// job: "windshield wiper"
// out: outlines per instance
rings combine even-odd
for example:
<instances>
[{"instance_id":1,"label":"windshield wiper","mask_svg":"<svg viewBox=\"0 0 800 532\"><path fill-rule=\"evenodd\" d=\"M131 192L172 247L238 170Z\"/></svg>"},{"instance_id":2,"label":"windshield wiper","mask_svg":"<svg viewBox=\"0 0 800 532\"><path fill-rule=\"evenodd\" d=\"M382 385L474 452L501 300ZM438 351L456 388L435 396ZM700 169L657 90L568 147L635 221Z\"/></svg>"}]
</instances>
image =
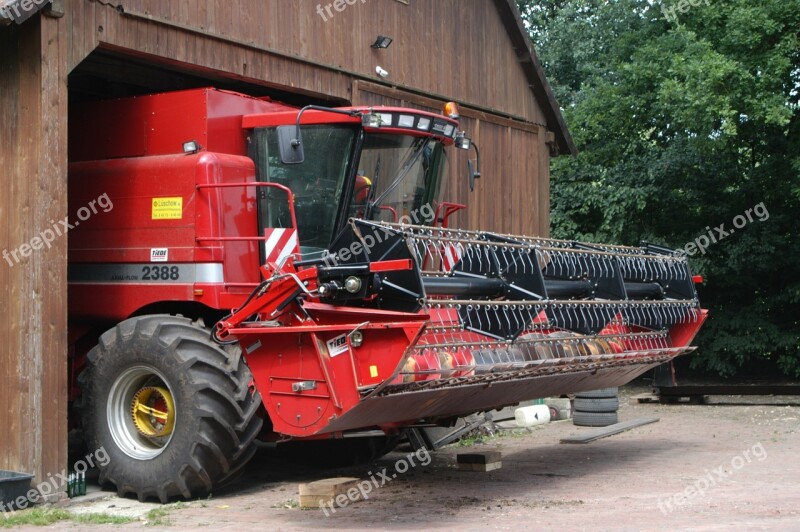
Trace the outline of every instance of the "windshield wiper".
<instances>
[{"instance_id":1,"label":"windshield wiper","mask_svg":"<svg viewBox=\"0 0 800 532\"><path fill-rule=\"evenodd\" d=\"M403 166L389 186L379 197L375 199L371 206L377 205L395 189L405 177L418 160L427 145L428 139L421 138L416 141L420 143L411 154L407 163L403 165Z\"/></svg>"}]
</instances>

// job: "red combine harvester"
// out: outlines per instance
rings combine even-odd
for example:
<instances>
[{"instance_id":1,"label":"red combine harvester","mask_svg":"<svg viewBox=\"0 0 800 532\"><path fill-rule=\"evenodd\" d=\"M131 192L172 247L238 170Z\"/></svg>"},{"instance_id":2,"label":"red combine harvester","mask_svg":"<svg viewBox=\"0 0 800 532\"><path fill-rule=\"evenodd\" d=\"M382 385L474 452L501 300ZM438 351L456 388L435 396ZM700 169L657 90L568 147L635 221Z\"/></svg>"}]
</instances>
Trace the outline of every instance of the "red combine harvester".
<instances>
[{"instance_id":1,"label":"red combine harvester","mask_svg":"<svg viewBox=\"0 0 800 532\"><path fill-rule=\"evenodd\" d=\"M444 116L406 108L298 108L210 88L85 104L71 117L69 178L71 213L104 194L114 207L85 221L70 234L69 281L72 398L90 449L105 447L110 459L101 472L101 481L115 484L119 493L163 500L203 495L237 475L253 455L256 441L319 440L332 460L341 449L385 452L408 427L451 424L460 417L542 397L617 386L694 348L688 346L705 319L685 257L658 246L627 247L449 229L447 217L461 207L438 199L451 145L468 149L471 141L459 130L457 107L448 103Z\"/></svg>"}]
</instances>

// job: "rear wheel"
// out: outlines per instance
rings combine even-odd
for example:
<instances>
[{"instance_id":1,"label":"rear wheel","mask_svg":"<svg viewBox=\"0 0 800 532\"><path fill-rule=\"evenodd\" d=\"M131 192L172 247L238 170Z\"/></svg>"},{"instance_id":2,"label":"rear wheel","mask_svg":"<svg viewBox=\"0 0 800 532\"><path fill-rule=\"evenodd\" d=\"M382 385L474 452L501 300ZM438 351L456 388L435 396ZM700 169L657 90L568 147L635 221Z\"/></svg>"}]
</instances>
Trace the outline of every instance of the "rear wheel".
<instances>
[{"instance_id":1,"label":"rear wheel","mask_svg":"<svg viewBox=\"0 0 800 532\"><path fill-rule=\"evenodd\" d=\"M157 497L162 503L176 497L189 498L206 495L215 487L231 480L255 453L254 441L261 428L260 395L251 388L252 376L238 350L227 352L213 342L207 330L197 323L185 318L161 315L136 317L125 321L103 334L99 343L87 356L87 367L78 379L83 392L78 407L82 418L85 437L90 450L104 449L108 457L105 465L100 464L100 483L113 483L120 495L134 494L141 500Z\"/></svg>"}]
</instances>

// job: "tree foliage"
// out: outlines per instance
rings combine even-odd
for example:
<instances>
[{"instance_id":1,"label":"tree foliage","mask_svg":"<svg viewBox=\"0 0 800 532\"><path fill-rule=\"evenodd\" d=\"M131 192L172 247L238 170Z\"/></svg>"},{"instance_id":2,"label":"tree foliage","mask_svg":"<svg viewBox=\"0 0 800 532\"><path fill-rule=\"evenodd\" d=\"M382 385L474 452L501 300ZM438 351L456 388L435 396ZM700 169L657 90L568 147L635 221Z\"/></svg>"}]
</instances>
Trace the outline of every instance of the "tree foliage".
<instances>
[{"instance_id":1,"label":"tree foliage","mask_svg":"<svg viewBox=\"0 0 800 532\"><path fill-rule=\"evenodd\" d=\"M722 224L729 235L689 258L694 270L706 277L699 296L712 315L698 339L699 354L692 359L693 367L726 376L778 370L787 376L800 377L800 208L800 0L702 0L681 13L679 0L663 0L663 5L649 0L517 0L521 12L581 154L554 160L552 171L552 231L554 236L633 244L646 240L681 248ZM762 203L767 215L734 229L734 218ZM675 17L670 21L664 11L673 8Z\"/></svg>"}]
</instances>

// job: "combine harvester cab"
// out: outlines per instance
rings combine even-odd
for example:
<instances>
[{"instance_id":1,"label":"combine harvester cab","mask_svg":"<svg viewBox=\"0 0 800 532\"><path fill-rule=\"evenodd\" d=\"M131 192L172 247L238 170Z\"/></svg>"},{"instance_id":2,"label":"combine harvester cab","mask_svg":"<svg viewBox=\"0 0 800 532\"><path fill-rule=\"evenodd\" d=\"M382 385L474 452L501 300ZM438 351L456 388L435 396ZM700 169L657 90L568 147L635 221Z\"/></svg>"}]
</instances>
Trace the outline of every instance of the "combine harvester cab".
<instances>
[{"instance_id":1,"label":"combine harvester cab","mask_svg":"<svg viewBox=\"0 0 800 532\"><path fill-rule=\"evenodd\" d=\"M386 430L419 422L436 423L537 398L622 385L646 371L695 349L689 345L707 316L700 307L686 256L650 244L642 247L604 246L577 242L351 219L323 259L265 266L266 281L245 306L217 325L217 339L240 343L276 432L298 437L377 427Z\"/></svg>"}]
</instances>

